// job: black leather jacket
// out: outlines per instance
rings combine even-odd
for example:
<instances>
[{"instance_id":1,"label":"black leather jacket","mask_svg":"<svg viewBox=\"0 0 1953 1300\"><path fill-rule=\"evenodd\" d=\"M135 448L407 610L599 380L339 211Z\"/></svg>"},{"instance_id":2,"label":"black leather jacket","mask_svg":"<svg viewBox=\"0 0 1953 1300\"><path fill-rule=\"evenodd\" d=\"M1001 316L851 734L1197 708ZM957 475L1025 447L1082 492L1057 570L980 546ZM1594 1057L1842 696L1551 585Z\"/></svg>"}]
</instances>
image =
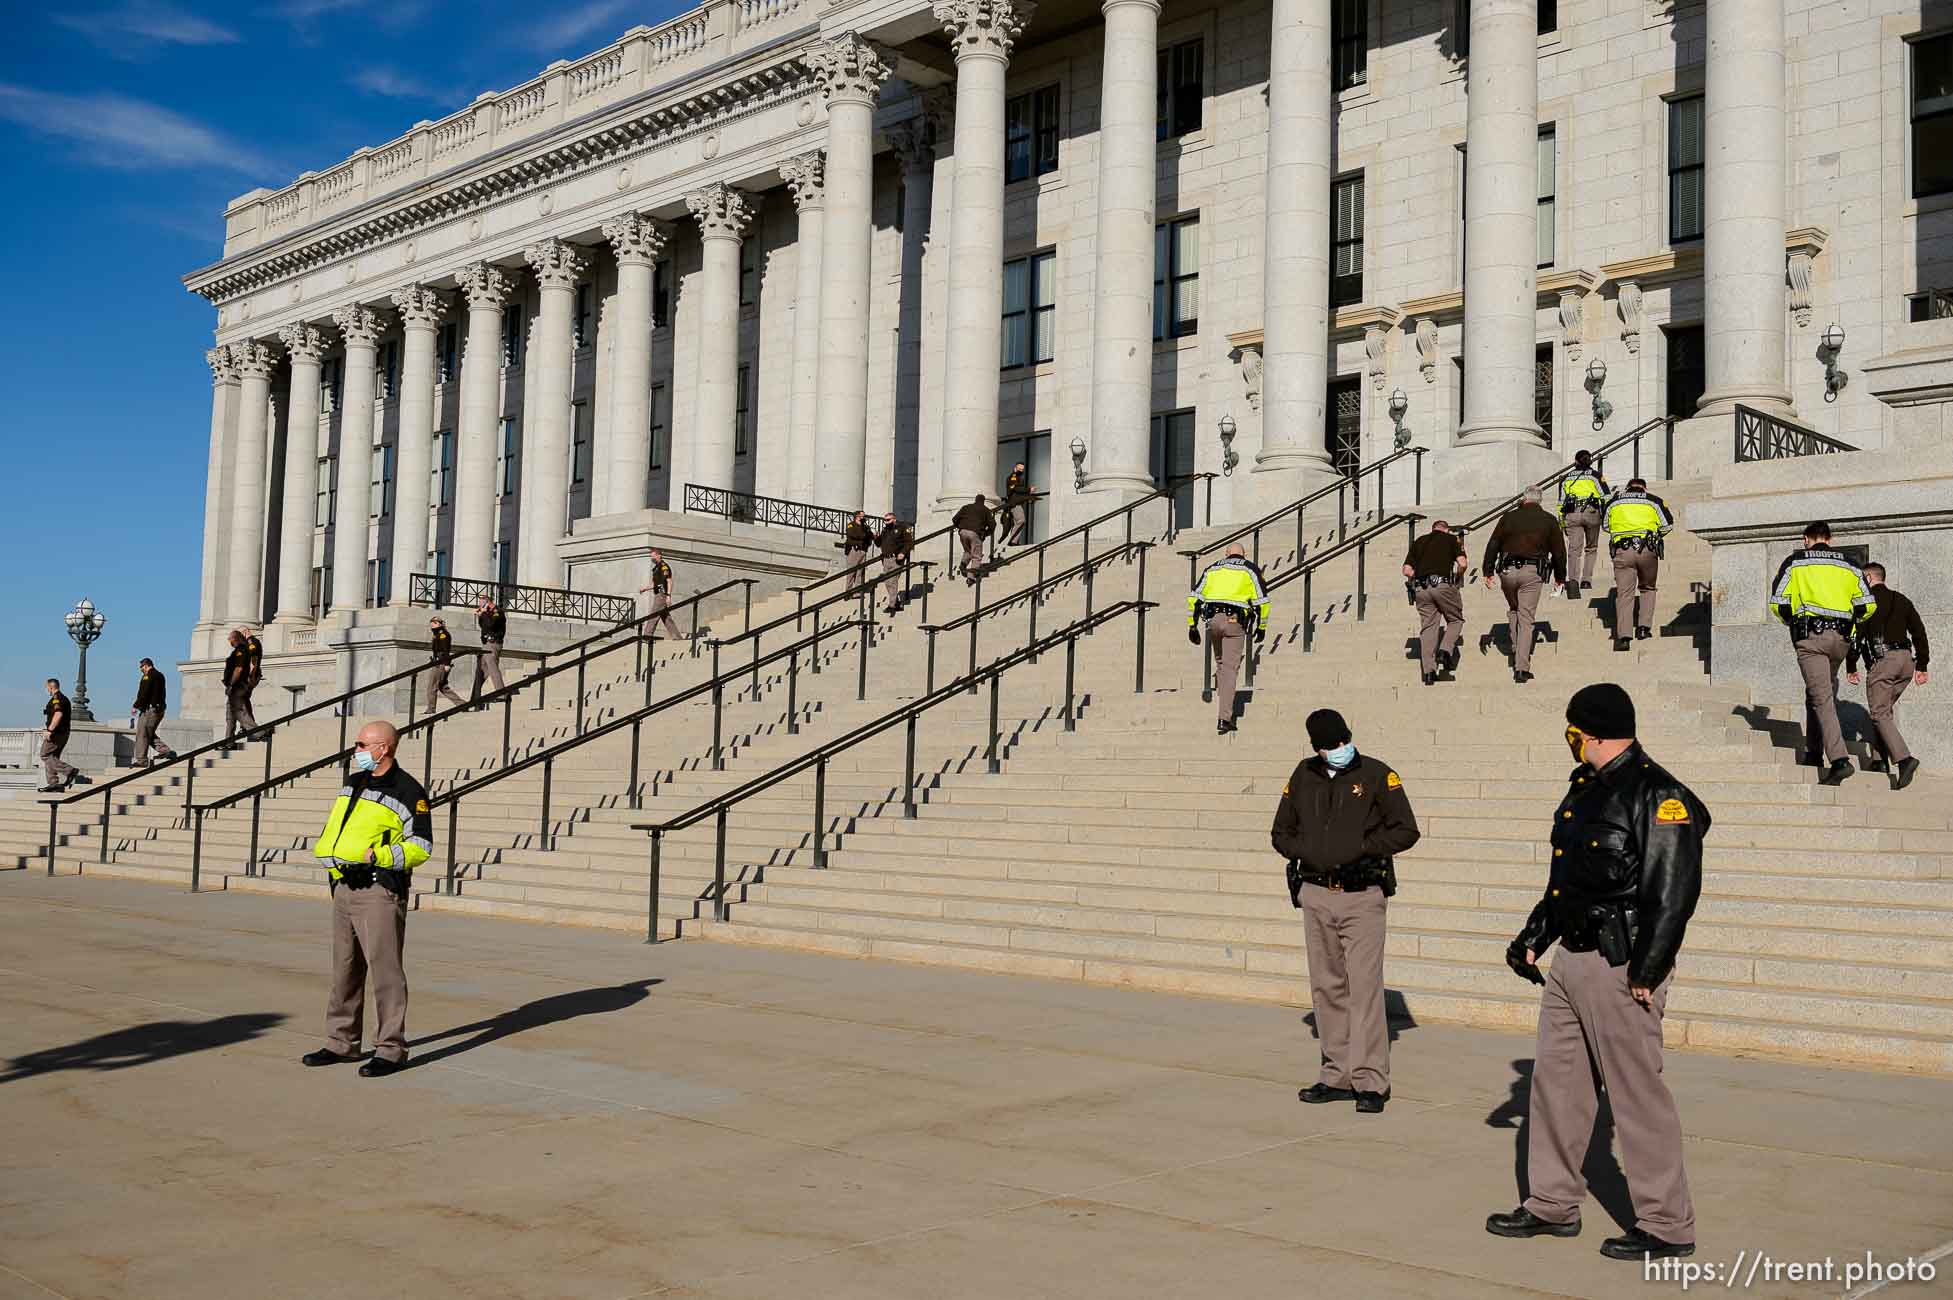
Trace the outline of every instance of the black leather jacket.
<instances>
[{"instance_id":1,"label":"black leather jacket","mask_svg":"<svg viewBox=\"0 0 1953 1300\"><path fill-rule=\"evenodd\" d=\"M1649 757L1637 743L1597 772L1583 764L1571 774L1569 792L1555 813L1552 840L1554 851L1548 888L1512 946L1541 953L1556 940L1573 951L1602 947L1598 932L1617 912L1626 922L1630 982L1653 989L1672 972L1687 924L1700 896L1702 842L1712 822L1705 805L1685 786Z\"/></svg>"}]
</instances>

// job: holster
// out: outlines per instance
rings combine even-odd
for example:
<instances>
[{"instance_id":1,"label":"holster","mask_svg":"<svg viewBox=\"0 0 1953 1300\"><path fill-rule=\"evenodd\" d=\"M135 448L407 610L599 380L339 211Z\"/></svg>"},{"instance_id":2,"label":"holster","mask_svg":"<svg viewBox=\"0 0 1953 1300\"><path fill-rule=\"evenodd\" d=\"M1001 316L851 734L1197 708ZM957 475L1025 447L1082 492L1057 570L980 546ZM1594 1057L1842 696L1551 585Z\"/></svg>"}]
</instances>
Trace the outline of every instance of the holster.
<instances>
[{"instance_id":1,"label":"holster","mask_svg":"<svg viewBox=\"0 0 1953 1300\"><path fill-rule=\"evenodd\" d=\"M1556 920L1561 930L1561 944L1568 951L1598 951L1611 967L1621 967L1629 961L1637 935L1637 918L1632 907L1617 902L1582 900L1576 898L1562 901L1556 908Z\"/></svg>"}]
</instances>

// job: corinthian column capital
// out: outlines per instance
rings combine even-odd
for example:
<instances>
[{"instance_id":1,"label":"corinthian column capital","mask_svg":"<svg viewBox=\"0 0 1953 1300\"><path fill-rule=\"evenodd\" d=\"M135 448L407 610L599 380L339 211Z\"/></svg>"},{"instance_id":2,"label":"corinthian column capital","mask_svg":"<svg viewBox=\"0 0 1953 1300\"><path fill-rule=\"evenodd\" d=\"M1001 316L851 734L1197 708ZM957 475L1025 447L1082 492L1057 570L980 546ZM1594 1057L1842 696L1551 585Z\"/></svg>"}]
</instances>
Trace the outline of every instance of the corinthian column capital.
<instances>
[{"instance_id":1,"label":"corinthian column capital","mask_svg":"<svg viewBox=\"0 0 1953 1300\"><path fill-rule=\"evenodd\" d=\"M926 113L888 127L884 133L892 149L900 159L905 173L929 170L934 164L936 153L936 128Z\"/></svg>"},{"instance_id":2,"label":"corinthian column capital","mask_svg":"<svg viewBox=\"0 0 1953 1300\"><path fill-rule=\"evenodd\" d=\"M664 251L670 235L665 225L639 213L632 213L603 224L602 231L620 264L652 265Z\"/></svg>"},{"instance_id":3,"label":"corinthian column capital","mask_svg":"<svg viewBox=\"0 0 1953 1300\"><path fill-rule=\"evenodd\" d=\"M232 348L227 345L219 345L206 350L206 360L212 372L213 385L236 384L240 378L232 354Z\"/></svg>"},{"instance_id":4,"label":"corinthian column capital","mask_svg":"<svg viewBox=\"0 0 1953 1300\"><path fill-rule=\"evenodd\" d=\"M956 58L973 57L1008 58L1015 40L1035 13L1035 4L1028 0L937 0L931 10L951 40Z\"/></svg>"},{"instance_id":5,"label":"corinthian column capital","mask_svg":"<svg viewBox=\"0 0 1953 1300\"><path fill-rule=\"evenodd\" d=\"M754 208L750 197L742 191L718 181L686 195L685 201L694 218L698 221L703 238L739 239L743 237L754 214Z\"/></svg>"},{"instance_id":6,"label":"corinthian column capital","mask_svg":"<svg viewBox=\"0 0 1953 1300\"><path fill-rule=\"evenodd\" d=\"M349 304L338 309L333 313L333 321L340 331L348 347L376 347L389 323L385 314L362 304Z\"/></svg>"},{"instance_id":7,"label":"corinthian column capital","mask_svg":"<svg viewBox=\"0 0 1953 1300\"><path fill-rule=\"evenodd\" d=\"M285 349L295 361L320 362L331 345L331 336L326 328L308 323L299 323L281 328L278 336Z\"/></svg>"},{"instance_id":8,"label":"corinthian column capital","mask_svg":"<svg viewBox=\"0 0 1953 1300\"><path fill-rule=\"evenodd\" d=\"M876 101L880 86L891 74L890 65L877 48L854 32L847 32L817 43L802 57L812 69L828 102L851 100L872 105Z\"/></svg>"},{"instance_id":9,"label":"corinthian column capital","mask_svg":"<svg viewBox=\"0 0 1953 1300\"><path fill-rule=\"evenodd\" d=\"M544 288L572 288L588 269L588 260L576 247L551 236L525 249L524 256Z\"/></svg>"},{"instance_id":10,"label":"corinthian column capital","mask_svg":"<svg viewBox=\"0 0 1953 1300\"><path fill-rule=\"evenodd\" d=\"M276 346L266 341L249 340L229 345L230 363L233 371L241 378L268 380L278 365L280 354Z\"/></svg>"},{"instance_id":11,"label":"corinthian column capital","mask_svg":"<svg viewBox=\"0 0 1953 1300\"><path fill-rule=\"evenodd\" d=\"M798 212L821 207L825 194L825 153L817 150L788 159L778 168L790 191Z\"/></svg>"},{"instance_id":12,"label":"corinthian column capital","mask_svg":"<svg viewBox=\"0 0 1953 1300\"><path fill-rule=\"evenodd\" d=\"M449 303L447 295L435 289L416 283L395 291L391 297L406 327L432 329L438 326L447 315Z\"/></svg>"},{"instance_id":13,"label":"corinthian column capital","mask_svg":"<svg viewBox=\"0 0 1953 1300\"><path fill-rule=\"evenodd\" d=\"M503 269L484 262L471 265L458 274L457 281L471 309L489 307L500 309L508 300L514 290L514 280Z\"/></svg>"}]
</instances>

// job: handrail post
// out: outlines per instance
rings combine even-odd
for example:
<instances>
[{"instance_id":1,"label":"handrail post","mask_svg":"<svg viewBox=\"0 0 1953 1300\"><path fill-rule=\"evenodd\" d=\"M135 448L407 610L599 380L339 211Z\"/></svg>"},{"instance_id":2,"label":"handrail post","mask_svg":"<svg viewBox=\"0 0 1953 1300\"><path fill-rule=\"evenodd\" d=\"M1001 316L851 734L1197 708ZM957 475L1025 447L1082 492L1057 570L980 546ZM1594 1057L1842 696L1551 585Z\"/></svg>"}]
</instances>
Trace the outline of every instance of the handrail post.
<instances>
[{"instance_id":1,"label":"handrail post","mask_svg":"<svg viewBox=\"0 0 1953 1300\"><path fill-rule=\"evenodd\" d=\"M1028 628L1027 645L1034 645L1037 639L1037 616L1043 593L1041 587L1033 587L1028 604ZM1031 661L1036 662L1037 656L1034 650Z\"/></svg>"},{"instance_id":2,"label":"handrail post","mask_svg":"<svg viewBox=\"0 0 1953 1300\"><path fill-rule=\"evenodd\" d=\"M1064 729L1067 733L1075 731L1075 663L1077 639L1075 634L1068 637L1066 643L1066 659Z\"/></svg>"},{"instance_id":3,"label":"handrail post","mask_svg":"<svg viewBox=\"0 0 1953 1300\"><path fill-rule=\"evenodd\" d=\"M448 811L449 826L447 840L446 892L450 898L457 895L457 838L461 804L458 799L450 804Z\"/></svg>"},{"instance_id":4,"label":"handrail post","mask_svg":"<svg viewBox=\"0 0 1953 1300\"><path fill-rule=\"evenodd\" d=\"M815 869L824 869L827 864L826 857L824 823L825 792L827 755L823 753L817 758L814 809L814 846L813 865Z\"/></svg>"},{"instance_id":5,"label":"handrail post","mask_svg":"<svg viewBox=\"0 0 1953 1300\"><path fill-rule=\"evenodd\" d=\"M716 814L715 823L714 920L723 923L727 918L726 846L728 818L728 808L722 806Z\"/></svg>"},{"instance_id":6,"label":"handrail post","mask_svg":"<svg viewBox=\"0 0 1953 1300\"><path fill-rule=\"evenodd\" d=\"M1424 448L1413 449L1415 494L1415 504L1422 505L1422 462L1425 452Z\"/></svg>"},{"instance_id":7,"label":"handrail post","mask_svg":"<svg viewBox=\"0 0 1953 1300\"><path fill-rule=\"evenodd\" d=\"M575 734L580 736L584 731L586 684L587 649L578 659L576 678Z\"/></svg>"},{"instance_id":8,"label":"handrail post","mask_svg":"<svg viewBox=\"0 0 1953 1300\"><path fill-rule=\"evenodd\" d=\"M203 810L198 808L194 810L194 822L192 856L191 891L200 893L200 872L203 826ZM53 873L52 856L50 862L50 874Z\"/></svg>"},{"instance_id":9,"label":"handrail post","mask_svg":"<svg viewBox=\"0 0 1953 1300\"><path fill-rule=\"evenodd\" d=\"M691 602L691 626L690 643L691 657L698 658L698 643L699 613L700 603L696 599Z\"/></svg>"},{"instance_id":10,"label":"handrail post","mask_svg":"<svg viewBox=\"0 0 1953 1300\"><path fill-rule=\"evenodd\" d=\"M934 686L934 676L936 657L936 638L939 629L927 625L924 629L928 638L927 647L925 694L933 694Z\"/></svg>"},{"instance_id":11,"label":"handrail post","mask_svg":"<svg viewBox=\"0 0 1953 1300\"><path fill-rule=\"evenodd\" d=\"M757 702L761 697L759 668L761 656L760 651L760 637L751 638L752 654L750 689L753 700Z\"/></svg>"},{"instance_id":12,"label":"handrail post","mask_svg":"<svg viewBox=\"0 0 1953 1300\"><path fill-rule=\"evenodd\" d=\"M629 788L630 807L634 810L641 808L640 785L640 748L642 719L634 719L631 728L631 750Z\"/></svg>"},{"instance_id":13,"label":"handrail post","mask_svg":"<svg viewBox=\"0 0 1953 1300\"><path fill-rule=\"evenodd\" d=\"M722 722L723 685L719 672L719 660L721 643L714 639L712 646L712 696L714 716L713 721L713 771L723 770Z\"/></svg>"},{"instance_id":14,"label":"handrail post","mask_svg":"<svg viewBox=\"0 0 1953 1300\"><path fill-rule=\"evenodd\" d=\"M920 619L924 623L928 623L928 604L931 588L933 584L929 572L929 564L925 560L922 564L923 571Z\"/></svg>"},{"instance_id":15,"label":"handrail post","mask_svg":"<svg viewBox=\"0 0 1953 1300\"><path fill-rule=\"evenodd\" d=\"M919 710L911 710L906 721L906 746L904 800L904 818L912 820L917 816L915 795L916 773L916 744Z\"/></svg>"},{"instance_id":16,"label":"handrail post","mask_svg":"<svg viewBox=\"0 0 1953 1300\"><path fill-rule=\"evenodd\" d=\"M744 607L744 623L742 631L748 633L752 630L751 620L752 612L752 591L753 579L743 579Z\"/></svg>"},{"instance_id":17,"label":"handrail post","mask_svg":"<svg viewBox=\"0 0 1953 1300\"><path fill-rule=\"evenodd\" d=\"M186 829L190 822L193 805L194 780L199 761L194 759L186 763L187 770L185 784L184 807ZM345 750L342 723L341 751Z\"/></svg>"},{"instance_id":18,"label":"handrail post","mask_svg":"<svg viewBox=\"0 0 1953 1300\"><path fill-rule=\"evenodd\" d=\"M1095 570L1087 559L1084 570L1084 585L1085 603L1084 616L1086 620L1090 620L1093 612L1094 592L1094 578ZM1091 633L1092 629L1089 625L1086 630L1087 634Z\"/></svg>"},{"instance_id":19,"label":"handrail post","mask_svg":"<svg viewBox=\"0 0 1953 1300\"><path fill-rule=\"evenodd\" d=\"M1368 538L1362 538L1358 543L1357 580L1357 621L1361 622L1365 620L1367 608L1366 566Z\"/></svg>"},{"instance_id":20,"label":"handrail post","mask_svg":"<svg viewBox=\"0 0 1953 1300\"><path fill-rule=\"evenodd\" d=\"M1674 433L1675 421L1672 417L1664 420L1665 440L1665 466L1664 477L1671 480L1675 478L1674 469Z\"/></svg>"},{"instance_id":21,"label":"handrail post","mask_svg":"<svg viewBox=\"0 0 1953 1300\"><path fill-rule=\"evenodd\" d=\"M1305 523L1305 507L1298 504L1296 510L1296 547L1294 564L1299 566L1303 563L1306 550ZM1257 545L1257 561L1259 556L1258 541L1260 529L1256 529Z\"/></svg>"},{"instance_id":22,"label":"handrail post","mask_svg":"<svg viewBox=\"0 0 1953 1300\"><path fill-rule=\"evenodd\" d=\"M796 587L795 591L796 599L795 622L795 629L796 633L800 630L804 607L804 599L805 593L803 589ZM654 842L658 833L654 832Z\"/></svg>"},{"instance_id":23,"label":"handrail post","mask_svg":"<svg viewBox=\"0 0 1953 1300\"><path fill-rule=\"evenodd\" d=\"M1379 464L1376 468L1377 485L1376 483L1374 509L1380 520L1385 516L1385 483L1384 466Z\"/></svg>"},{"instance_id":24,"label":"handrail post","mask_svg":"<svg viewBox=\"0 0 1953 1300\"><path fill-rule=\"evenodd\" d=\"M347 748L347 730L351 709L352 700L348 700L337 709L339 720L339 729L338 746L341 751Z\"/></svg>"},{"instance_id":25,"label":"handrail post","mask_svg":"<svg viewBox=\"0 0 1953 1300\"><path fill-rule=\"evenodd\" d=\"M1348 481L1344 480L1337 485L1337 496L1338 518L1337 532L1339 544L1346 540L1347 524L1347 515L1345 490Z\"/></svg>"},{"instance_id":26,"label":"handrail post","mask_svg":"<svg viewBox=\"0 0 1953 1300\"><path fill-rule=\"evenodd\" d=\"M48 849L48 866L47 873L51 878L55 873L55 866L58 813L60 805L58 801L50 801L48 805L49 814Z\"/></svg>"},{"instance_id":27,"label":"handrail post","mask_svg":"<svg viewBox=\"0 0 1953 1300\"><path fill-rule=\"evenodd\" d=\"M112 813L112 797L109 791L103 790L103 803L98 862L105 864L107 860L108 843Z\"/></svg>"},{"instance_id":28,"label":"handrail post","mask_svg":"<svg viewBox=\"0 0 1953 1300\"><path fill-rule=\"evenodd\" d=\"M1212 528L1212 494L1214 474L1208 473L1205 480L1206 494L1205 526Z\"/></svg>"},{"instance_id":29,"label":"handrail post","mask_svg":"<svg viewBox=\"0 0 1953 1300\"><path fill-rule=\"evenodd\" d=\"M970 635L968 673L971 679L968 693L976 693L977 687L975 679L978 660L978 629L981 619L973 613L969 623Z\"/></svg>"},{"instance_id":30,"label":"handrail post","mask_svg":"<svg viewBox=\"0 0 1953 1300\"><path fill-rule=\"evenodd\" d=\"M246 864L246 878L256 877L259 846L259 836L262 794L254 794L252 801L252 815L249 854Z\"/></svg>"},{"instance_id":31,"label":"handrail post","mask_svg":"<svg viewBox=\"0 0 1953 1300\"><path fill-rule=\"evenodd\" d=\"M822 635L821 620L821 608L818 604L813 611L813 622L812 641L810 651L810 674L818 675L820 670L819 643Z\"/></svg>"},{"instance_id":32,"label":"handrail post","mask_svg":"<svg viewBox=\"0 0 1953 1300\"><path fill-rule=\"evenodd\" d=\"M643 706L648 707L652 699L656 665L655 643L650 640L647 633L645 654L646 660L646 668L643 678L644 686L642 702Z\"/></svg>"},{"instance_id":33,"label":"handrail post","mask_svg":"<svg viewBox=\"0 0 1953 1300\"><path fill-rule=\"evenodd\" d=\"M532 711L539 711L546 708L546 699L548 686L547 663L548 655L544 654L538 660L536 672L532 675L537 684L538 694Z\"/></svg>"},{"instance_id":34,"label":"handrail post","mask_svg":"<svg viewBox=\"0 0 1953 1300\"><path fill-rule=\"evenodd\" d=\"M797 682L798 648L789 650L788 694L786 715L787 719L787 731L789 735L797 735L799 731L797 715Z\"/></svg>"},{"instance_id":35,"label":"handrail post","mask_svg":"<svg viewBox=\"0 0 1953 1300\"><path fill-rule=\"evenodd\" d=\"M647 945L658 942L661 877L661 841L663 833L662 828L653 828L651 832L648 903L647 908Z\"/></svg>"},{"instance_id":36,"label":"handrail post","mask_svg":"<svg viewBox=\"0 0 1953 1300\"><path fill-rule=\"evenodd\" d=\"M988 772L996 775L1000 770L999 688L1002 674L1000 670L990 674L989 721L989 741L986 755Z\"/></svg>"},{"instance_id":37,"label":"handrail post","mask_svg":"<svg viewBox=\"0 0 1953 1300\"><path fill-rule=\"evenodd\" d=\"M502 734L501 757L502 766L506 767L510 761L512 721L512 707L513 697L512 693L504 693L504 714Z\"/></svg>"},{"instance_id":38,"label":"handrail post","mask_svg":"<svg viewBox=\"0 0 1953 1300\"><path fill-rule=\"evenodd\" d=\"M1044 595L1043 587L1045 579L1045 551L1040 548L1037 552L1037 579L1033 591L1033 605L1043 603Z\"/></svg>"},{"instance_id":39,"label":"handrail post","mask_svg":"<svg viewBox=\"0 0 1953 1300\"><path fill-rule=\"evenodd\" d=\"M1124 545L1128 546L1132 544L1132 533L1134 517L1138 503L1136 502L1124 512Z\"/></svg>"},{"instance_id":40,"label":"handrail post","mask_svg":"<svg viewBox=\"0 0 1953 1300\"><path fill-rule=\"evenodd\" d=\"M1313 649L1312 588L1313 570L1305 570L1303 575L1304 585L1303 604L1304 608L1303 627L1303 649L1306 654Z\"/></svg>"},{"instance_id":41,"label":"handrail post","mask_svg":"<svg viewBox=\"0 0 1953 1300\"><path fill-rule=\"evenodd\" d=\"M875 626L871 618L858 623L859 649L857 691L857 701L865 700L868 666L869 649L874 635Z\"/></svg>"}]
</instances>

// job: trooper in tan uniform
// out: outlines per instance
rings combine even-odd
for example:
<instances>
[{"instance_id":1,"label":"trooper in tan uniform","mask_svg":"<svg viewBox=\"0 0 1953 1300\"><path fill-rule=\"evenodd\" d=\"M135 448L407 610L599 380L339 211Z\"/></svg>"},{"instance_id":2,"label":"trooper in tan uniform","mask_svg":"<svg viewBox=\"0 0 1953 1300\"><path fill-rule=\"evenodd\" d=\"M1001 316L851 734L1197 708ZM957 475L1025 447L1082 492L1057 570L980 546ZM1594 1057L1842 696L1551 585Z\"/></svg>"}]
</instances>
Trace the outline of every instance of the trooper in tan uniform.
<instances>
[{"instance_id":1,"label":"trooper in tan uniform","mask_svg":"<svg viewBox=\"0 0 1953 1300\"><path fill-rule=\"evenodd\" d=\"M1878 746L1885 759L1892 788L1901 790L1910 784L1920 766L1896 724L1896 705L1909 687L1929 683L1930 646L1925 626L1910 598L1887 587L1885 566L1872 562L1863 568L1877 610L1859 625L1846 655L1847 678L1853 685L1860 683L1860 659L1864 660L1867 707L1878 735Z\"/></svg>"},{"instance_id":2,"label":"trooper in tan uniform","mask_svg":"<svg viewBox=\"0 0 1953 1300\"><path fill-rule=\"evenodd\" d=\"M1592 468L1592 453L1584 449L1576 452L1573 472L1562 479L1560 511L1569 554L1569 566L1565 590L1570 598L1577 599L1584 588L1589 587L1597 556L1599 539L1603 531L1603 507L1610 490L1604 478Z\"/></svg>"},{"instance_id":3,"label":"trooper in tan uniform","mask_svg":"<svg viewBox=\"0 0 1953 1300\"><path fill-rule=\"evenodd\" d=\"M1311 995L1321 1059L1319 1080L1299 1091L1299 1100L1313 1104L1354 1099L1359 1113L1380 1113L1390 1096L1389 1047L1383 980L1387 898L1395 893L1394 856L1411 848L1421 836L1400 778L1385 762L1357 753L1348 724L1336 710L1322 709L1309 714L1304 725L1315 754L1298 764L1285 788L1270 831L1273 849L1287 859L1291 902L1304 911Z\"/></svg>"},{"instance_id":4,"label":"trooper in tan uniform","mask_svg":"<svg viewBox=\"0 0 1953 1300\"><path fill-rule=\"evenodd\" d=\"M650 593L650 604L642 628L644 635L649 638L653 630L661 624L668 639L684 639L670 616L673 571L662 555L660 550L654 549L650 551L651 570L650 581L639 589L639 594Z\"/></svg>"},{"instance_id":5,"label":"trooper in tan uniform","mask_svg":"<svg viewBox=\"0 0 1953 1300\"><path fill-rule=\"evenodd\" d=\"M893 615L900 610L906 590L906 576L914 540L913 530L891 511L886 513L876 540L884 573L885 613Z\"/></svg>"},{"instance_id":6,"label":"trooper in tan uniform","mask_svg":"<svg viewBox=\"0 0 1953 1300\"><path fill-rule=\"evenodd\" d=\"M1580 689L1569 701L1565 737L1578 763L1552 825L1553 858L1547 890L1506 953L1514 972L1543 988L1527 1122L1529 1195L1515 1211L1488 1216L1487 1231L1507 1237L1577 1236L1587 1185L1582 1172L1603 1086L1608 1098L1636 1221L1626 1233L1603 1242L1601 1254L1625 1260L1693 1255L1696 1225L1684 1165L1680 1115L1662 1073L1662 1017L1684 931L1700 895L1702 842L1710 827L1710 814L1694 794L1648 756L1635 739L1635 705L1620 686L1604 682ZM1562 948L1543 977L1537 960L1556 939Z\"/></svg>"},{"instance_id":7,"label":"trooper in tan uniform","mask_svg":"<svg viewBox=\"0 0 1953 1300\"><path fill-rule=\"evenodd\" d=\"M134 756L132 767L143 768L150 766L150 751L154 750L160 760L173 760L176 754L157 734L167 712L167 690L164 678L155 668L152 659L145 657L139 661L140 676L138 690L131 708L131 717L134 724Z\"/></svg>"},{"instance_id":8,"label":"trooper in tan uniform","mask_svg":"<svg viewBox=\"0 0 1953 1300\"><path fill-rule=\"evenodd\" d=\"M1788 626L1806 693L1806 745L1809 762L1824 765L1819 784L1840 785L1854 770L1846 750L1836 705L1837 678L1858 625L1875 616L1877 606L1862 573L1843 553L1832 548L1830 524L1815 520L1804 529L1804 548L1788 555L1778 570L1769 600L1775 615Z\"/></svg>"},{"instance_id":9,"label":"trooper in tan uniform","mask_svg":"<svg viewBox=\"0 0 1953 1300\"><path fill-rule=\"evenodd\" d=\"M506 616L491 597L483 596L478 604L477 619L481 650L477 662L471 697L479 701L485 679L492 679L494 692L506 689L500 665L500 655L506 635Z\"/></svg>"},{"instance_id":10,"label":"trooper in tan uniform","mask_svg":"<svg viewBox=\"0 0 1953 1300\"><path fill-rule=\"evenodd\" d=\"M1440 664L1454 674L1458 664L1458 640L1465 622L1460 584L1467 562L1464 547L1445 520L1436 520L1431 532L1411 543L1401 570L1412 587L1414 604L1420 615L1420 662L1423 685L1435 685Z\"/></svg>"},{"instance_id":11,"label":"trooper in tan uniform","mask_svg":"<svg viewBox=\"0 0 1953 1300\"><path fill-rule=\"evenodd\" d=\"M1266 637L1269 604L1264 576L1239 544L1230 545L1223 559L1207 567L1189 597L1188 641L1199 647L1204 639L1215 664L1214 701L1217 708L1217 734L1224 735L1237 730L1234 710L1237 675L1250 635L1258 643Z\"/></svg>"},{"instance_id":12,"label":"trooper in tan uniform","mask_svg":"<svg viewBox=\"0 0 1953 1300\"><path fill-rule=\"evenodd\" d=\"M452 667L452 635L439 615L430 619L431 660L427 678L426 707L430 714L435 710L440 697L444 696L456 706L462 706L465 702L454 692L449 683Z\"/></svg>"},{"instance_id":13,"label":"trooper in tan uniform","mask_svg":"<svg viewBox=\"0 0 1953 1300\"><path fill-rule=\"evenodd\" d=\"M1485 549L1481 569L1487 588L1502 587L1508 606L1508 625L1512 641L1514 681L1521 684L1533 679L1530 668L1537 607L1548 574L1557 591L1566 579L1567 546L1559 521L1540 507L1541 491L1535 487L1524 490L1521 503L1500 517Z\"/></svg>"},{"instance_id":14,"label":"trooper in tan uniform","mask_svg":"<svg viewBox=\"0 0 1953 1300\"><path fill-rule=\"evenodd\" d=\"M1665 535L1674 525L1674 516L1662 499L1648 492L1645 479L1631 478L1624 489L1607 500L1604 516L1614 576L1615 606L1615 651L1627 652L1633 639L1650 639L1656 606L1658 581Z\"/></svg>"}]
</instances>

